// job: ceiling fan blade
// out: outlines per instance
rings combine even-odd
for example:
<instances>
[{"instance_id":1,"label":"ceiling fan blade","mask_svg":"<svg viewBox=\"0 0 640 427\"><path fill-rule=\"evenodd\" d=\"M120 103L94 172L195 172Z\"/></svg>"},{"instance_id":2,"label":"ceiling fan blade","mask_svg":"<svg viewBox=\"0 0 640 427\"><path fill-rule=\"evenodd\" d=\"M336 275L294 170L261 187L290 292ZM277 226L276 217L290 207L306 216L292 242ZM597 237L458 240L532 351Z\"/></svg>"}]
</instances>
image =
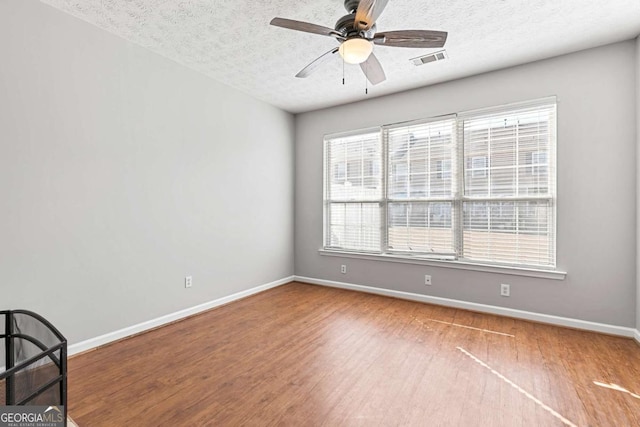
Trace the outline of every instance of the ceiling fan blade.
<instances>
[{"instance_id":1,"label":"ceiling fan blade","mask_svg":"<svg viewBox=\"0 0 640 427\"><path fill-rule=\"evenodd\" d=\"M360 64L362 70L369 81L373 85L383 82L386 78L384 71L380 63L375 54L371 53L368 59L364 62Z\"/></svg>"},{"instance_id":2,"label":"ceiling fan blade","mask_svg":"<svg viewBox=\"0 0 640 427\"><path fill-rule=\"evenodd\" d=\"M361 30L369 30L374 24L388 3L388 0L360 0L356 12L355 23L355 27Z\"/></svg>"},{"instance_id":3,"label":"ceiling fan blade","mask_svg":"<svg viewBox=\"0 0 640 427\"><path fill-rule=\"evenodd\" d=\"M401 30L399 31L393 31L376 33L373 40L375 44L386 46L417 48L438 48L443 47L446 41L448 33L442 31L420 30Z\"/></svg>"},{"instance_id":4,"label":"ceiling fan blade","mask_svg":"<svg viewBox=\"0 0 640 427\"><path fill-rule=\"evenodd\" d=\"M312 73L331 56L339 51L338 46L322 55L309 64L298 73L295 77L302 78L306 78Z\"/></svg>"},{"instance_id":5,"label":"ceiling fan blade","mask_svg":"<svg viewBox=\"0 0 640 427\"><path fill-rule=\"evenodd\" d=\"M306 22L275 17L269 24L280 27L304 32L328 36L337 36L342 37L342 35L333 29L326 27Z\"/></svg>"}]
</instances>

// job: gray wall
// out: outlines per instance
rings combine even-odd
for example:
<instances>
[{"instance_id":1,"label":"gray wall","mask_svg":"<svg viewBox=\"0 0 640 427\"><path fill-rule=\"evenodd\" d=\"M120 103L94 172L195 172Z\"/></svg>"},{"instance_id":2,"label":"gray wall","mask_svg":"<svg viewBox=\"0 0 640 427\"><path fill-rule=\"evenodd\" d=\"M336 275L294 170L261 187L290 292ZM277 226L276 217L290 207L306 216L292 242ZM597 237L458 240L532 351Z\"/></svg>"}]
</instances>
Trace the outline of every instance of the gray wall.
<instances>
[{"instance_id":1,"label":"gray wall","mask_svg":"<svg viewBox=\"0 0 640 427\"><path fill-rule=\"evenodd\" d=\"M380 287L629 327L634 326L636 306L636 150L635 41L629 41L582 52L385 97L371 99L359 103L298 115L296 119L296 248L295 271L300 276ZM322 244L322 141L325 134L550 96L558 96L558 268L568 272L566 279L562 281L376 261L320 256L318 250ZM511 298L499 297L499 283L511 283ZM427 273L433 276L433 286L425 288L422 277ZM339 264L348 264L348 274L342 275L339 271ZM425 73L435 64L415 71Z\"/></svg>"},{"instance_id":2,"label":"gray wall","mask_svg":"<svg viewBox=\"0 0 640 427\"><path fill-rule=\"evenodd\" d=\"M293 189L294 117L99 29L35 1L0 1L0 291L2 308L26 308L41 313L59 327L73 343L292 275L293 271ZM193 275L193 289L184 289L184 275Z\"/></svg>"},{"instance_id":3,"label":"gray wall","mask_svg":"<svg viewBox=\"0 0 640 427\"><path fill-rule=\"evenodd\" d=\"M636 107L636 136L637 140L636 151L636 164L638 180L637 183L637 192L640 187L640 36L636 40L636 98L637 102ZM640 197L638 197L637 208L637 220L636 224L637 236L637 246L636 277L637 288L636 293L636 329L640 332Z\"/></svg>"}]
</instances>

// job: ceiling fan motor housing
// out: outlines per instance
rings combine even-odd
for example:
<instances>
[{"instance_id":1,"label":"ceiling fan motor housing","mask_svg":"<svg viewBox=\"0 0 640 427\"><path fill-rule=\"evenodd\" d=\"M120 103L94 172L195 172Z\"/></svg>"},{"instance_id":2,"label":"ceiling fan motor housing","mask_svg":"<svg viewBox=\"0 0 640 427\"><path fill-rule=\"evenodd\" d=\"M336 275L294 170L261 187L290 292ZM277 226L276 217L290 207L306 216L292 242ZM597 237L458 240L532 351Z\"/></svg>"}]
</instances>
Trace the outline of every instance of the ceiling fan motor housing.
<instances>
[{"instance_id":1,"label":"ceiling fan motor housing","mask_svg":"<svg viewBox=\"0 0 640 427\"><path fill-rule=\"evenodd\" d=\"M374 24L370 29L366 31L362 31L358 30L355 26L355 12L339 18L334 27L336 31L344 35L344 37L350 38L351 37L358 36L363 37L369 39L373 38L376 30L376 25ZM345 6L348 1L353 1L351 0L345 0ZM359 1L355 1L356 5Z\"/></svg>"}]
</instances>

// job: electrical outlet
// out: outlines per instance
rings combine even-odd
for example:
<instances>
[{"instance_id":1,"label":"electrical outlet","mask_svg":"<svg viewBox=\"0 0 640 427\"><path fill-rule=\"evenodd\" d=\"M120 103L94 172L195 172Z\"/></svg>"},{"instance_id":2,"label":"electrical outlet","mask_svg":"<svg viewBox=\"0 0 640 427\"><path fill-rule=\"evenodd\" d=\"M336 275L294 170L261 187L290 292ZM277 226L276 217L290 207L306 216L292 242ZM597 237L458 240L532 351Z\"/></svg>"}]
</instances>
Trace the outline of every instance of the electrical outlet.
<instances>
[{"instance_id":1,"label":"electrical outlet","mask_svg":"<svg viewBox=\"0 0 640 427\"><path fill-rule=\"evenodd\" d=\"M192 286L192 276L186 276L185 279L185 288L191 288Z\"/></svg>"},{"instance_id":2,"label":"electrical outlet","mask_svg":"<svg viewBox=\"0 0 640 427\"><path fill-rule=\"evenodd\" d=\"M510 296L510 285L508 284L501 284L501 287L500 292L501 296L508 297Z\"/></svg>"},{"instance_id":3,"label":"electrical outlet","mask_svg":"<svg viewBox=\"0 0 640 427\"><path fill-rule=\"evenodd\" d=\"M341 272L342 274L346 274L347 270L347 269L346 265L341 265Z\"/></svg>"},{"instance_id":4,"label":"electrical outlet","mask_svg":"<svg viewBox=\"0 0 640 427\"><path fill-rule=\"evenodd\" d=\"M431 276L429 275L425 275L425 282L424 284L429 286L433 284L432 283Z\"/></svg>"}]
</instances>

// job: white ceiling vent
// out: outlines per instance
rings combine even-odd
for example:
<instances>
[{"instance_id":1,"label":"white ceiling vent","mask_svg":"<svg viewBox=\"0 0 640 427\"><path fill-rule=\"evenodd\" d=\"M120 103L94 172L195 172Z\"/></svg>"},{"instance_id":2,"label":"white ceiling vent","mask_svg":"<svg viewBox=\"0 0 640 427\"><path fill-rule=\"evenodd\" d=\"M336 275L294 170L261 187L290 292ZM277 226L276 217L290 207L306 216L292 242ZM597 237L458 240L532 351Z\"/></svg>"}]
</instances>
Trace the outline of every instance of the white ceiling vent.
<instances>
[{"instance_id":1,"label":"white ceiling vent","mask_svg":"<svg viewBox=\"0 0 640 427\"><path fill-rule=\"evenodd\" d=\"M410 60L414 65L418 66L433 62L444 60L448 58L445 50L441 50L430 54L410 59Z\"/></svg>"}]
</instances>

